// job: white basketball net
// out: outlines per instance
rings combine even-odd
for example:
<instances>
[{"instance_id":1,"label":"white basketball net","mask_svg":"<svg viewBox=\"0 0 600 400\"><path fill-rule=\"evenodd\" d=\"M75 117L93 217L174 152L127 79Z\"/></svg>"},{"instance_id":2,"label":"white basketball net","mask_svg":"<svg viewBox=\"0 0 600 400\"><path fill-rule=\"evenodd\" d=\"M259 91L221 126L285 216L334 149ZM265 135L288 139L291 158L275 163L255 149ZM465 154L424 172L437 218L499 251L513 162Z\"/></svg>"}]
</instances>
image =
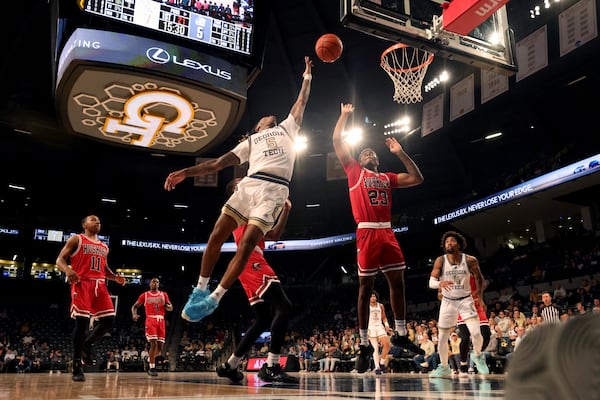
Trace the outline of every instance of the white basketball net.
<instances>
[{"instance_id":1,"label":"white basketball net","mask_svg":"<svg viewBox=\"0 0 600 400\"><path fill-rule=\"evenodd\" d=\"M433 54L425 50L400 44L388 48L382 55L381 60L381 66L392 80L395 88L393 99L398 103L409 104L417 103L422 101L422 84L429 65L433 60Z\"/></svg>"}]
</instances>

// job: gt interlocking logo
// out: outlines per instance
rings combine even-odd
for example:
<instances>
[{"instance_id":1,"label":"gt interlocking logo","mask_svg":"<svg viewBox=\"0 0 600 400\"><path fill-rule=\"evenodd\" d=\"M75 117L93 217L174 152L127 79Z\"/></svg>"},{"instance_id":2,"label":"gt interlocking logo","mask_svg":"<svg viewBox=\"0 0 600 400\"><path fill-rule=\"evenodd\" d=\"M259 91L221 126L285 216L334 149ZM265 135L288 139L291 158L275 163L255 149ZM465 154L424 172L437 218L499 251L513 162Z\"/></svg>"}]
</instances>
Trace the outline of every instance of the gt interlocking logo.
<instances>
[{"instance_id":1,"label":"gt interlocking logo","mask_svg":"<svg viewBox=\"0 0 600 400\"><path fill-rule=\"evenodd\" d=\"M125 116L120 119L109 117L105 119L104 132L115 134L119 132L132 133L130 144L145 147L151 146L159 132L163 131L178 135L183 135L186 128L194 116L194 109L192 104L181 96L175 93L163 91L148 91L133 96L129 98L124 107L123 112ZM177 110L177 116L171 121L165 123L166 119L161 116L149 114L144 111L148 106L161 103L169 105L173 107Z\"/></svg>"}]
</instances>

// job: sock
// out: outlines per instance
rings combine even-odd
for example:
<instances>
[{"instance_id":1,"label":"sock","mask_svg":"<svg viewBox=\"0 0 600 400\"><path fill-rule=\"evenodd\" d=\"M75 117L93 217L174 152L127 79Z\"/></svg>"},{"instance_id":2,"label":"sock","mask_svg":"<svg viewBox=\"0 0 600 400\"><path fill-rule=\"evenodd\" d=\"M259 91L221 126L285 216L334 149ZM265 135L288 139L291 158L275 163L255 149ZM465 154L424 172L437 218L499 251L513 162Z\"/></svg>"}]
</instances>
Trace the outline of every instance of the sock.
<instances>
[{"instance_id":1,"label":"sock","mask_svg":"<svg viewBox=\"0 0 600 400\"><path fill-rule=\"evenodd\" d=\"M211 295L212 296L218 301L220 301L223 296L227 291L228 289L223 288L220 284L219 284L217 288L215 289Z\"/></svg>"},{"instance_id":2,"label":"sock","mask_svg":"<svg viewBox=\"0 0 600 400\"><path fill-rule=\"evenodd\" d=\"M197 287L203 290L205 290L207 289L210 278L211 277L204 277L200 276L198 282Z\"/></svg>"},{"instance_id":3,"label":"sock","mask_svg":"<svg viewBox=\"0 0 600 400\"><path fill-rule=\"evenodd\" d=\"M154 369L155 367L155 363L149 363L149 367L150 369Z\"/></svg>"},{"instance_id":4,"label":"sock","mask_svg":"<svg viewBox=\"0 0 600 400\"><path fill-rule=\"evenodd\" d=\"M407 335L406 326L406 320L402 320L396 319L395 321L395 325L396 333L397 331L400 336L405 336Z\"/></svg>"},{"instance_id":5,"label":"sock","mask_svg":"<svg viewBox=\"0 0 600 400\"><path fill-rule=\"evenodd\" d=\"M359 329L359 333L360 337L361 345L368 346L370 342L369 343L368 333L368 329Z\"/></svg>"},{"instance_id":6,"label":"sock","mask_svg":"<svg viewBox=\"0 0 600 400\"><path fill-rule=\"evenodd\" d=\"M275 364L279 364L280 360L280 355L269 352L268 354L267 361L267 365L268 367L272 367Z\"/></svg>"},{"instance_id":7,"label":"sock","mask_svg":"<svg viewBox=\"0 0 600 400\"><path fill-rule=\"evenodd\" d=\"M241 357L238 357L233 354L232 354L228 360L227 363L231 368L232 369L237 369L239 366L241 362Z\"/></svg>"}]
</instances>

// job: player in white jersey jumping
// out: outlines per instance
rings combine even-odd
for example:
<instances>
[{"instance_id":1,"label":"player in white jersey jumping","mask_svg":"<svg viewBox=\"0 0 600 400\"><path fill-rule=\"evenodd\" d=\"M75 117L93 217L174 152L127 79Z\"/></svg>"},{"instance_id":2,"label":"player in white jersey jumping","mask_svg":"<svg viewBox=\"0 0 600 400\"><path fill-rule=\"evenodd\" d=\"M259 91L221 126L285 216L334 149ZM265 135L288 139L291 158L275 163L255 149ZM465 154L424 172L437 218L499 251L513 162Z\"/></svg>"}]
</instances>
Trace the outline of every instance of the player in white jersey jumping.
<instances>
[{"instance_id":1,"label":"player in white jersey jumping","mask_svg":"<svg viewBox=\"0 0 600 400\"><path fill-rule=\"evenodd\" d=\"M197 322L214 311L223 295L235 282L244 269L250 256L259 242L273 226L282 210L289 194L289 181L291 180L296 156L295 141L303 120L303 115L310 93L313 63L307 55L305 62L302 85L298 96L289 113L288 117L278 125L274 115L266 116L260 119L251 135L221 157L170 173L164 183L165 190L170 191L187 177L208 175L228 167L248 162L248 173L238 184L237 190L232 194L225 204L209 238L202 260L199 279L182 312L182 318L192 322ZM217 288L211 294L207 288L209 279L220 256L222 246L236 228L242 225L248 226Z\"/></svg>"},{"instance_id":2,"label":"player in white jersey jumping","mask_svg":"<svg viewBox=\"0 0 600 400\"><path fill-rule=\"evenodd\" d=\"M456 324L459 313L465 322L470 333L473 344L472 358L475 363L480 374L488 374L489 370L486 364L485 357L481 352L483 339L480 329L479 319L472 291L475 291L477 298L483 298L484 279L479 266L478 261L475 257L462 253L467 244L466 239L459 232L449 231L442 235L441 246L445 254L436 258L429 282L429 287L436 290L441 289L442 296L438 321L439 334L438 351L440 358L440 363L436 369L429 374L431 378L450 377L452 372L448 364L448 349L451 330ZM475 289L471 287L471 276L475 277L476 285Z\"/></svg>"}]
</instances>

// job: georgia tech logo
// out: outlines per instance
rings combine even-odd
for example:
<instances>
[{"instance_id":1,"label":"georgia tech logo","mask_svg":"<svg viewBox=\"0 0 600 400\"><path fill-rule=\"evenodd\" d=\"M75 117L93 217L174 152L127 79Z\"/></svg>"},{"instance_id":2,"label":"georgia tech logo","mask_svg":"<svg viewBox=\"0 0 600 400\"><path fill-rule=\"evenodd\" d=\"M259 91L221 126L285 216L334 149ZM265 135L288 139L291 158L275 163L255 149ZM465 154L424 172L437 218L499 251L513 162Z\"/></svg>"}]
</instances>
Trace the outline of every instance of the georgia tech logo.
<instances>
[{"instance_id":1,"label":"georgia tech logo","mask_svg":"<svg viewBox=\"0 0 600 400\"><path fill-rule=\"evenodd\" d=\"M178 135L183 135L185 128L193 118L194 112L193 106L189 101L178 94L166 91L149 91L137 94L129 98L124 105L124 117L120 119L112 117L106 117L105 124L103 130L108 133L126 132L135 135L131 140L130 144L143 147L151 147L159 132L163 131ZM152 104L166 104L175 108L178 113L176 118L172 121L166 122L164 117L148 114L144 112L146 106Z\"/></svg>"},{"instance_id":2,"label":"georgia tech logo","mask_svg":"<svg viewBox=\"0 0 600 400\"><path fill-rule=\"evenodd\" d=\"M206 73L225 80L232 80L231 72L222 70L207 64L202 64L201 62L191 59L186 58L182 59L175 55L171 55L167 50L159 47L152 47L147 49L146 55L150 61L159 64L166 64L170 62L177 65L196 70L200 70Z\"/></svg>"}]
</instances>

